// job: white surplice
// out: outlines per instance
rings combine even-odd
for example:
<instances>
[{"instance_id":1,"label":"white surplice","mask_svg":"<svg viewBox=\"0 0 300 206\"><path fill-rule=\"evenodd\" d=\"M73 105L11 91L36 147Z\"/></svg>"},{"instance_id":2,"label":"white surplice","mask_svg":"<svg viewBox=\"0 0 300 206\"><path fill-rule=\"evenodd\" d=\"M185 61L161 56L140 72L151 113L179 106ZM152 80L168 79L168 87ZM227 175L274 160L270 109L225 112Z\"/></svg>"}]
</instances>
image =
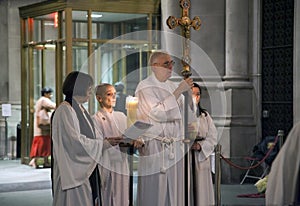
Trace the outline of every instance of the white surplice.
<instances>
[{"instance_id":1,"label":"white surplice","mask_svg":"<svg viewBox=\"0 0 300 206\"><path fill-rule=\"evenodd\" d=\"M300 205L296 204L295 200L300 197L297 197L297 193L299 188L299 180L300 154L299 150L300 146L300 123L296 123L292 129L289 133L282 147L273 162L268 177L266 193L266 206L271 206Z\"/></svg>"},{"instance_id":2,"label":"white surplice","mask_svg":"<svg viewBox=\"0 0 300 206\"><path fill-rule=\"evenodd\" d=\"M127 153L126 152L127 148L120 148L118 144L117 146L111 146L103 148L103 155L101 163L101 171L102 189L103 205L116 206L129 206L129 170ZM96 129L100 129L104 137L117 137L122 135L127 127L127 117L121 112L116 111L108 112L102 109L101 109L93 116L94 120Z\"/></svg>"},{"instance_id":3,"label":"white surplice","mask_svg":"<svg viewBox=\"0 0 300 206\"><path fill-rule=\"evenodd\" d=\"M217 130L211 117L208 112L206 117L203 112L198 118L199 122L198 127L198 136L205 138L205 139L196 143L201 144L201 151L191 151L195 157L195 178L192 182L192 187L191 191L193 190L193 186L195 183L196 190L197 205L194 204L194 193L192 192L191 197L191 206L209 206L215 205L213 182L212 181L212 173L211 169L212 167L211 162L211 158L210 158L214 151L215 146L217 143Z\"/></svg>"},{"instance_id":4,"label":"white surplice","mask_svg":"<svg viewBox=\"0 0 300 206\"><path fill-rule=\"evenodd\" d=\"M137 196L137 206L180 206L184 205L184 179L183 175L184 171L183 160L184 156L182 138L183 140L183 127L182 123L183 113L183 95L177 101L173 93L177 87L172 81L159 82L153 74L138 84L135 94L138 99L138 104L137 119L154 125L142 136L146 143L139 151L139 168L138 172L139 176Z\"/></svg>"},{"instance_id":5,"label":"white surplice","mask_svg":"<svg viewBox=\"0 0 300 206\"><path fill-rule=\"evenodd\" d=\"M54 162L53 167L53 179L54 193L53 206L68 206L79 205L92 206L93 204L91 188L89 178L91 174L101 159L103 142L102 135L99 133L95 134L95 137L90 137L88 138L80 133L80 123L74 110L69 103L63 102L56 110L53 118L52 127L53 153Z\"/></svg>"}]
</instances>

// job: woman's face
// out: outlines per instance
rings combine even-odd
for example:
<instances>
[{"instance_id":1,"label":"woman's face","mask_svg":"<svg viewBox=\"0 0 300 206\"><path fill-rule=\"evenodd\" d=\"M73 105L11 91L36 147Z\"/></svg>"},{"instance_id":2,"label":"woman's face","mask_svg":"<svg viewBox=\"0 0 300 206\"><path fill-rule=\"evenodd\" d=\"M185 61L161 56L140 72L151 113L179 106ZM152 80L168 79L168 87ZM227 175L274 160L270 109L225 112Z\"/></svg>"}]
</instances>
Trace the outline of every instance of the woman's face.
<instances>
[{"instance_id":1,"label":"woman's face","mask_svg":"<svg viewBox=\"0 0 300 206\"><path fill-rule=\"evenodd\" d=\"M44 96L50 99L51 99L53 95L52 95L51 91L50 93L45 93Z\"/></svg>"},{"instance_id":2,"label":"woman's face","mask_svg":"<svg viewBox=\"0 0 300 206\"><path fill-rule=\"evenodd\" d=\"M88 88L86 92L86 95L84 96L74 96L74 97L78 103L82 104L88 102L88 99L89 101L91 94L92 96L92 91L93 87L92 86L88 87Z\"/></svg>"},{"instance_id":3,"label":"woman's face","mask_svg":"<svg viewBox=\"0 0 300 206\"><path fill-rule=\"evenodd\" d=\"M102 107L107 109L111 109L111 108L115 107L116 103L116 91L114 87L112 86L107 86L104 93L103 93L98 96L98 100Z\"/></svg>"},{"instance_id":4,"label":"woman's face","mask_svg":"<svg viewBox=\"0 0 300 206\"><path fill-rule=\"evenodd\" d=\"M193 98L195 98L197 105L200 101L200 91L198 87L192 87L192 90Z\"/></svg>"}]
</instances>

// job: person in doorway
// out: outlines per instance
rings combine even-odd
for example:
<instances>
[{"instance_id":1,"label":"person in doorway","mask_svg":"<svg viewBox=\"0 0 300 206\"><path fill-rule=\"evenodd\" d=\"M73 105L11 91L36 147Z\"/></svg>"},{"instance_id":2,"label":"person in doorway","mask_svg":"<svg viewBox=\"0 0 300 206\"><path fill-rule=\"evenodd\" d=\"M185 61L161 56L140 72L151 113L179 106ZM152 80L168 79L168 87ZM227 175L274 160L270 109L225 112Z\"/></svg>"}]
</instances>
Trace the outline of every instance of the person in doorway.
<instances>
[{"instance_id":1,"label":"person in doorway","mask_svg":"<svg viewBox=\"0 0 300 206\"><path fill-rule=\"evenodd\" d=\"M93 120L85 108L83 104L89 101L93 88L93 80L90 75L76 71L72 71L65 79L62 87L62 91L65 96L65 99L54 112L52 120L52 142L53 146L52 157L52 180L53 206L71 206L75 205L94 206L101 206L101 181L98 167L101 161L103 141L103 136L99 130L95 129Z\"/></svg>"},{"instance_id":2,"label":"person in doorway","mask_svg":"<svg viewBox=\"0 0 300 206\"><path fill-rule=\"evenodd\" d=\"M156 51L150 56L149 65L153 73L148 77L139 83L136 89L135 95L138 99L137 119L149 123L153 125L142 137L146 144L139 149L139 158L138 173L139 171L137 202L138 206L150 206L154 205L165 206L175 206L184 205L184 196L183 157L184 155L182 149L183 129L182 118L184 101L183 93L188 92L191 101L191 89L193 85L193 81L190 77L181 81L178 86L169 80L172 74L174 62L169 54L163 51Z\"/></svg>"},{"instance_id":3,"label":"person in doorway","mask_svg":"<svg viewBox=\"0 0 300 206\"><path fill-rule=\"evenodd\" d=\"M210 115L206 110L202 108L200 104L201 94L201 90L200 86L196 83L194 83L192 89L193 97L193 101L196 106L196 115L198 119L196 132L197 130L196 140L191 147L191 155L194 155L195 160L195 164L193 169L195 170L195 176L192 182L193 187L196 191L192 192L193 197L191 199L192 205L197 206L211 206L215 205L214 195L214 191L212 179L212 174L211 169L212 167L211 162L211 158L215 147L217 143L217 130L212 119Z\"/></svg>"},{"instance_id":4,"label":"person in doorway","mask_svg":"<svg viewBox=\"0 0 300 206\"><path fill-rule=\"evenodd\" d=\"M31 148L30 155L31 160L28 164L34 168L38 167L40 163L36 162L37 158L43 158L44 161L41 162L42 166L45 162L44 158L45 159L48 160L48 158L51 154L51 149L50 126L50 119L52 112L56 107L56 104L51 100L53 91L50 87L44 87L41 91L41 96L37 101L35 106L34 131L34 136Z\"/></svg>"}]
</instances>

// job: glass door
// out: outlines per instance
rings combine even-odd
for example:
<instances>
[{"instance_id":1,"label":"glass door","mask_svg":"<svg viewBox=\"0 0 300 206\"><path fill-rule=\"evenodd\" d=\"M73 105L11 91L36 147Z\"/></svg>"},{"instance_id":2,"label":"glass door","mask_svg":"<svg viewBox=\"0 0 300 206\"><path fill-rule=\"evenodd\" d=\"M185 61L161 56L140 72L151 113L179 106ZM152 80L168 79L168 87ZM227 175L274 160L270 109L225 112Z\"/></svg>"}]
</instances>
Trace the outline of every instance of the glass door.
<instances>
[{"instance_id":1,"label":"glass door","mask_svg":"<svg viewBox=\"0 0 300 206\"><path fill-rule=\"evenodd\" d=\"M24 132L28 138L25 139L27 143L25 148L26 159L29 155L34 134L33 133L35 110L35 106L36 102L41 96L41 90L45 87L49 87L53 89L53 94L52 101L56 102L55 95L56 91L55 90L56 81L55 70L55 61L56 63L55 54L55 43L41 43L39 44L33 44L29 45L28 50L28 64L31 68L26 76L22 76L24 82L24 78L27 78L28 86L27 88L23 88L24 93L26 90L28 95L27 102L27 109L26 128L26 132Z\"/></svg>"},{"instance_id":2,"label":"glass door","mask_svg":"<svg viewBox=\"0 0 300 206\"><path fill-rule=\"evenodd\" d=\"M22 49L22 85L23 89L22 98L22 143L22 158L29 158L30 149L33 136L33 128L34 106L36 101L40 96L41 89L46 86L53 88L54 92L53 99L58 104L64 99L61 90L63 81L66 74L74 70L85 72L93 76L96 85L103 82L114 84L121 81L125 85L124 94L133 95L137 83L150 74L146 68L148 56L152 50L159 49L159 37L153 37L148 31L159 28L160 16L157 14L153 15L154 7L145 7L144 14L126 7L126 11L115 9L119 12L111 12L94 10L99 7L90 5L85 3L81 10L77 10L71 7L62 8L59 3L55 9L46 3L47 6L42 4L21 9L22 25L21 35ZM86 107L92 115L99 108L93 96ZM39 6L44 9L40 11Z\"/></svg>"}]
</instances>

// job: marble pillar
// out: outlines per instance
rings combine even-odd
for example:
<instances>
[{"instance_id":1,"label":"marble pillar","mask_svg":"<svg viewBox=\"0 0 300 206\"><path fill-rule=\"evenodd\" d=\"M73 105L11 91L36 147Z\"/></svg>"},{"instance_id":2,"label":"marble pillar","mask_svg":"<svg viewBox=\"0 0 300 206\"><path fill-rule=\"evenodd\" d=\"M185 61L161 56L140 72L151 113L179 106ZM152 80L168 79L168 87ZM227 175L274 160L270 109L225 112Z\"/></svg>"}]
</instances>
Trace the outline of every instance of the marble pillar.
<instances>
[{"instance_id":1,"label":"marble pillar","mask_svg":"<svg viewBox=\"0 0 300 206\"><path fill-rule=\"evenodd\" d=\"M254 101L254 96L255 96L252 82L250 81L249 68L249 17L249 0L227 0L226 3L225 48L225 73L223 80L222 86L226 94L227 104L226 125L224 125L224 131L221 138L222 150L226 157L228 158L238 165L242 165L247 163L243 157L247 156L256 142L256 127ZM223 182L231 182L235 183L239 182L241 177L246 172L237 168L224 163L222 168L223 176Z\"/></svg>"}]
</instances>

